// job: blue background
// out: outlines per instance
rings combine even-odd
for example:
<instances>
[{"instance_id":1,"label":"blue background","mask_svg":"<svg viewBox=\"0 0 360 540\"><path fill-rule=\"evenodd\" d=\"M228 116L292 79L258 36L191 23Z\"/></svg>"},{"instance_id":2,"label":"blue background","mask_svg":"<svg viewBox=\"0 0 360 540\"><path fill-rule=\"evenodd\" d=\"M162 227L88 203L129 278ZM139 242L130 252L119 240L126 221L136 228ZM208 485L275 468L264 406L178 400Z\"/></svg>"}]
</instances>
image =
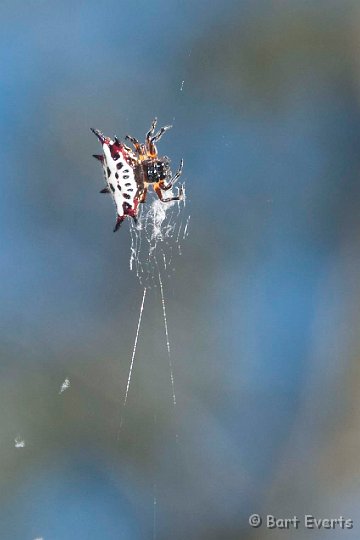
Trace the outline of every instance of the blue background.
<instances>
[{"instance_id":1,"label":"blue background","mask_svg":"<svg viewBox=\"0 0 360 540\"><path fill-rule=\"evenodd\" d=\"M2 359L0 366L0 539L21 540L205 539L278 538L279 531L251 530L247 519L251 512L289 517L311 513L318 517L353 517L354 531L288 531L287 538L356 536L360 491L359 337L360 203L360 10L356 2L340 1L162 1L88 1L3 0L0 7L1 98L0 103L2 194L0 201L1 248L0 329ZM153 288L147 296L123 429L116 439L142 293L135 275L129 272L129 234L127 224L113 236L114 209L107 198L97 194L103 185L100 168L90 156L100 148L89 127L122 137L128 132L142 139L155 115L161 124L175 125L158 147L176 163L183 157L190 228L172 279L164 285L178 403L173 408L159 292ZM59 387L67 376L72 387L59 396ZM25 439L25 449L13 447L17 434Z\"/></svg>"}]
</instances>

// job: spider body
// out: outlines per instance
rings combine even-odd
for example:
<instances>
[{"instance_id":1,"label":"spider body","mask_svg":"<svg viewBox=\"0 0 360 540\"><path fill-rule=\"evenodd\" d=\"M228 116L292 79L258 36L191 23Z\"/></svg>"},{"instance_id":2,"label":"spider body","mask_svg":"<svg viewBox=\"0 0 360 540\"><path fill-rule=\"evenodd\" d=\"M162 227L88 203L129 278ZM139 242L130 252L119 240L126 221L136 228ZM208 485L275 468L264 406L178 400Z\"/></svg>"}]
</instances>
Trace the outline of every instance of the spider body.
<instances>
[{"instance_id":1,"label":"spider body","mask_svg":"<svg viewBox=\"0 0 360 540\"><path fill-rule=\"evenodd\" d=\"M103 135L99 130L91 129L102 145L103 155L94 155L102 164L106 186L100 193L110 193L116 206L117 216L114 232L118 230L121 224L127 216L132 217L136 223L140 203L145 203L148 189L150 184L159 198L163 203L183 199L183 193L182 186L178 191L177 195L164 198L163 193L171 189L182 173L183 159L176 174L172 177L169 157L159 157L155 144L171 126L162 127L155 135L156 120L155 118L148 133L144 144L140 144L138 140L129 136L125 137L133 143L134 150L116 138L112 139Z\"/></svg>"},{"instance_id":2,"label":"spider body","mask_svg":"<svg viewBox=\"0 0 360 540\"><path fill-rule=\"evenodd\" d=\"M156 160L154 159L150 159L142 162L138 165L139 176L143 178L148 184L153 183L164 181L171 175L169 158L165 157ZM141 168L141 173L139 170Z\"/></svg>"}]
</instances>

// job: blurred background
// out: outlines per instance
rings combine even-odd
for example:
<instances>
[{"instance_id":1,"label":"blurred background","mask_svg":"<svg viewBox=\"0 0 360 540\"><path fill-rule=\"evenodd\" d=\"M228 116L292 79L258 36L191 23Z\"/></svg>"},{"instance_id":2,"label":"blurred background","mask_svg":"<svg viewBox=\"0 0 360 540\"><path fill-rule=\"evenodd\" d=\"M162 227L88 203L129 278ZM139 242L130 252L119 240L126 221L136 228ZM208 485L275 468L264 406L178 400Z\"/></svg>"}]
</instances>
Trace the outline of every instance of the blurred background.
<instances>
[{"instance_id":1,"label":"blurred background","mask_svg":"<svg viewBox=\"0 0 360 540\"><path fill-rule=\"evenodd\" d=\"M189 0L87 1L1 0L1 210L0 411L0 540L147 540L235 540L253 538L358 537L360 524L360 372L359 365L360 285L360 4L345 0L239 0L195 2ZM98 194L103 185L101 169L92 157L100 148L89 127L122 137L127 133L142 138L154 116L163 124L175 125L158 147L177 164L184 157L190 234L174 264L173 278L164 282L177 400L173 408L159 289L148 291L122 430L117 437L142 292L135 274L129 271L130 236L127 223L114 235L115 210L109 199ZM353 531L273 531L249 528L248 515L254 512L279 516L351 517L355 522ZM59 394L64 379L69 378L71 387ZM15 438L25 443L16 448Z\"/></svg>"}]
</instances>

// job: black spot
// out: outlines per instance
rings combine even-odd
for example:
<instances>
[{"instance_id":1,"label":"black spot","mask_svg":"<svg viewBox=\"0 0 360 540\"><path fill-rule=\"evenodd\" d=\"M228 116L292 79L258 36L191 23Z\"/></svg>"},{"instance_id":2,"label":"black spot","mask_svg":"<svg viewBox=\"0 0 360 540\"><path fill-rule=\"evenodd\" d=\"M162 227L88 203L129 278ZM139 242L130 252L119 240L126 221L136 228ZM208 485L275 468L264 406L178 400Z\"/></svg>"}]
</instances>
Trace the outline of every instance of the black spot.
<instances>
[{"instance_id":1,"label":"black spot","mask_svg":"<svg viewBox=\"0 0 360 540\"><path fill-rule=\"evenodd\" d=\"M131 205L129 203L125 202L123 202L123 207L124 211L130 209L131 207Z\"/></svg>"},{"instance_id":2,"label":"black spot","mask_svg":"<svg viewBox=\"0 0 360 540\"><path fill-rule=\"evenodd\" d=\"M125 186L131 186L131 183L126 183Z\"/></svg>"},{"instance_id":3,"label":"black spot","mask_svg":"<svg viewBox=\"0 0 360 540\"><path fill-rule=\"evenodd\" d=\"M115 178L118 179L119 177L118 173L116 171L115 176Z\"/></svg>"},{"instance_id":4,"label":"black spot","mask_svg":"<svg viewBox=\"0 0 360 540\"><path fill-rule=\"evenodd\" d=\"M121 162L117 164L117 169L119 170L123 167L123 163Z\"/></svg>"},{"instance_id":5,"label":"black spot","mask_svg":"<svg viewBox=\"0 0 360 540\"><path fill-rule=\"evenodd\" d=\"M111 176L111 172L108 166L107 169L107 176L110 177Z\"/></svg>"},{"instance_id":6,"label":"black spot","mask_svg":"<svg viewBox=\"0 0 360 540\"><path fill-rule=\"evenodd\" d=\"M118 183L117 187L119 191L121 191L121 187Z\"/></svg>"},{"instance_id":7,"label":"black spot","mask_svg":"<svg viewBox=\"0 0 360 540\"><path fill-rule=\"evenodd\" d=\"M125 193L123 195L124 198L128 199L132 198L131 197L129 194Z\"/></svg>"},{"instance_id":8,"label":"black spot","mask_svg":"<svg viewBox=\"0 0 360 540\"><path fill-rule=\"evenodd\" d=\"M133 192L133 189L132 188L128 188L129 193L130 192Z\"/></svg>"},{"instance_id":9,"label":"black spot","mask_svg":"<svg viewBox=\"0 0 360 540\"><path fill-rule=\"evenodd\" d=\"M117 153L113 155L114 162L115 160L116 162L119 158L120 156L120 154Z\"/></svg>"},{"instance_id":10,"label":"black spot","mask_svg":"<svg viewBox=\"0 0 360 540\"><path fill-rule=\"evenodd\" d=\"M129 169L124 169L125 174L126 173L129 173Z\"/></svg>"},{"instance_id":11,"label":"black spot","mask_svg":"<svg viewBox=\"0 0 360 540\"><path fill-rule=\"evenodd\" d=\"M115 190L115 189L112 183L109 183L110 188L114 194Z\"/></svg>"},{"instance_id":12,"label":"black spot","mask_svg":"<svg viewBox=\"0 0 360 540\"><path fill-rule=\"evenodd\" d=\"M123 179L129 179L129 176L127 175L123 175Z\"/></svg>"}]
</instances>

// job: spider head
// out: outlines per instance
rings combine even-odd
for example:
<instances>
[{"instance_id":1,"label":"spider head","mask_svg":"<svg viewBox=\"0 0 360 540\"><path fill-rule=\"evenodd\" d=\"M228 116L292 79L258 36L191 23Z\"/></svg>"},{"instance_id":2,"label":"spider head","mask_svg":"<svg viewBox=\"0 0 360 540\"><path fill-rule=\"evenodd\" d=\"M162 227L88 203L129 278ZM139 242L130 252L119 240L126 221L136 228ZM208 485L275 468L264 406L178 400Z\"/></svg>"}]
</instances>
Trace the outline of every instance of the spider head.
<instances>
[{"instance_id":1,"label":"spider head","mask_svg":"<svg viewBox=\"0 0 360 540\"><path fill-rule=\"evenodd\" d=\"M148 182L152 183L161 181L166 180L170 174L170 162L169 157L165 156L161 158L148 161L146 165Z\"/></svg>"}]
</instances>

